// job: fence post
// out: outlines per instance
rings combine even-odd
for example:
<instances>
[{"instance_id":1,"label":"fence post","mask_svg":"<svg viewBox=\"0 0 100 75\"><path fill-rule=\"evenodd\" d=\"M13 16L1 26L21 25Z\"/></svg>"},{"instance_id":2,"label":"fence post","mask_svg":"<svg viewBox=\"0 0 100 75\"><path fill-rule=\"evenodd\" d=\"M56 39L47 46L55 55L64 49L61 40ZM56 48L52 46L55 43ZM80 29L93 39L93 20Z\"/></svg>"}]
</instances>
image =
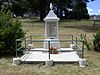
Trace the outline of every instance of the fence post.
<instances>
[{"instance_id":1,"label":"fence post","mask_svg":"<svg viewBox=\"0 0 100 75\"><path fill-rule=\"evenodd\" d=\"M77 49L77 36L76 38L76 51Z\"/></svg>"},{"instance_id":2,"label":"fence post","mask_svg":"<svg viewBox=\"0 0 100 75\"><path fill-rule=\"evenodd\" d=\"M82 60L84 57L84 42L82 45Z\"/></svg>"},{"instance_id":3,"label":"fence post","mask_svg":"<svg viewBox=\"0 0 100 75\"><path fill-rule=\"evenodd\" d=\"M26 37L25 39L25 50L26 48Z\"/></svg>"},{"instance_id":4,"label":"fence post","mask_svg":"<svg viewBox=\"0 0 100 75\"><path fill-rule=\"evenodd\" d=\"M32 34L30 37L30 42L32 45Z\"/></svg>"},{"instance_id":5,"label":"fence post","mask_svg":"<svg viewBox=\"0 0 100 75\"><path fill-rule=\"evenodd\" d=\"M73 43L73 34L72 36L72 45Z\"/></svg>"},{"instance_id":6,"label":"fence post","mask_svg":"<svg viewBox=\"0 0 100 75\"><path fill-rule=\"evenodd\" d=\"M15 43L16 55L16 59L17 57L17 41L16 39Z\"/></svg>"},{"instance_id":7,"label":"fence post","mask_svg":"<svg viewBox=\"0 0 100 75\"><path fill-rule=\"evenodd\" d=\"M49 51L49 61L50 59L50 41L48 41L48 45Z\"/></svg>"}]
</instances>

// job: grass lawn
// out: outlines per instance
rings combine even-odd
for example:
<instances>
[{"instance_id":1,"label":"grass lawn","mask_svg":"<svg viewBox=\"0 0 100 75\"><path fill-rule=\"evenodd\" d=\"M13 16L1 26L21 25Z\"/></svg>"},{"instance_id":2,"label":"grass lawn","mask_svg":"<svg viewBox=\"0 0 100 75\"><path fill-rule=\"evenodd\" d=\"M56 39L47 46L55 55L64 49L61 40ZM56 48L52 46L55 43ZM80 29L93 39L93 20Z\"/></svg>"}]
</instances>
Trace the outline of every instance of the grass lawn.
<instances>
[{"instance_id":1,"label":"grass lawn","mask_svg":"<svg viewBox=\"0 0 100 75\"><path fill-rule=\"evenodd\" d=\"M26 75L100 75L100 53L90 52L92 51L89 51L85 52L85 58L86 58L88 62L88 66L85 68L80 68L78 64L79 63L67 64L56 64L52 67L48 67L41 63L39 64L22 64L18 66L14 67L12 64L12 57L8 57L2 58L0 60L0 75L23 75L21 74Z\"/></svg>"},{"instance_id":2,"label":"grass lawn","mask_svg":"<svg viewBox=\"0 0 100 75\"><path fill-rule=\"evenodd\" d=\"M80 68L78 64L79 63L74 63L60 64L56 64L52 67L48 67L43 64L44 63L36 64L22 64L18 66L14 67L12 64L12 61L13 57L4 57L0 58L0 75L23 75L21 74L26 75L100 75L100 53L98 53L91 51L87 51L86 49L85 54L85 58L87 59L88 65L86 68ZM92 41L93 37L92 35L96 33L95 32L99 27L100 26L93 27L93 21L75 21L77 22L73 21L63 20L64 21L60 21L59 26L59 33L60 39L65 39L67 38L66 35L71 34L80 35L81 33L85 33L87 34L87 38ZM27 33L26 36L32 34L44 34L44 22L39 22L38 19L20 19L21 22L22 20L22 26L23 30ZM36 39L39 39L39 37L36 37ZM100 24L100 22L97 23ZM42 37L40 38L45 38L43 37Z\"/></svg>"}]
</instances>

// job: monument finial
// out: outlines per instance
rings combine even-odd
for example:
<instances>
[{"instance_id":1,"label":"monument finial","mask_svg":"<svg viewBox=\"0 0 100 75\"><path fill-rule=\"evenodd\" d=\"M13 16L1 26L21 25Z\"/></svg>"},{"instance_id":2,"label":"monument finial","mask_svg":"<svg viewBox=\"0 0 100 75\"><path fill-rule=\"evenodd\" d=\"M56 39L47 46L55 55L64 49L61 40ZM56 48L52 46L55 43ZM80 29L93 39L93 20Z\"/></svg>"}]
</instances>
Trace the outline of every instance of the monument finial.
<instances>
[{"instance_id":1,"label":"monument finial","mask_svg":"<svg viewBox=\"0 0 100 75\"><path fill-rule=\"evenodd\" d=\"M52 3L50 3L50 4L50 8L52 11L53 7Z\"/></svg>"}]
</instances>

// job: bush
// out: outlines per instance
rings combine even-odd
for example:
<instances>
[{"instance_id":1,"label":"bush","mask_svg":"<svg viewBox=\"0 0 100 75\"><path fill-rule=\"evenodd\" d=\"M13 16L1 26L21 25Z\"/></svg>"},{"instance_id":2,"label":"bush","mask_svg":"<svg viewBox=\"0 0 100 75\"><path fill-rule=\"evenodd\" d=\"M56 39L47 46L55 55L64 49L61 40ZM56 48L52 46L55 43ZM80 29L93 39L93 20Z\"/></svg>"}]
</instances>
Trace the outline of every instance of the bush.
<instances>
[{"instance_id":1,"label":"bush","mask_svg":"<svg viewBox=\"0 0 100 75\"><path fill-rule=\"evenodd\" d=\"M88 50L93 50L97 52L100 52L100 29L97 30L95 35L94 36L93 34L94 38L92 42L87 41L86 36L87 35L82 34L81 37L80 41L83 43L84 43L84 44Z\"/></svg>"},{"instance_id":2,"label":"bush","mask_svg":"<svg viewBox=\"0 0 100 75\"><path fill-rule=\"evenodd\" d=\"M23 31L21 27L21 23L17 20L13 20L12 15L10 11L6 11L6 12L3 10L1 10L0 13L0 55L1 53L4 54L14 54L15 52L15 40L20 38L24 37L25 33Z\"/></svg>"},{"instance_id":3,"label":"bush","mask_svg":"<svg viewBox=\"0 0 100 75\"><path fill-rule=\"evenodd\" d=\"M98 52L100 52L100 29L98 30L97 31L95 35L93 35L94 37L93 43L94 47L94 50Z\"/></svg>"},{"instance_id":4,"label":"bush","mask_svg":"<svg viewBox=\"0 0 100 75\"><path fill-rule=\"evenodd\" d=\"M81 34L80 37L81 38L80 41L86 46L87 50L91 50L92 48L91 44L92 46L91 42L88 41L86 37L86 34Z\"/></svg>"}]
</instances>

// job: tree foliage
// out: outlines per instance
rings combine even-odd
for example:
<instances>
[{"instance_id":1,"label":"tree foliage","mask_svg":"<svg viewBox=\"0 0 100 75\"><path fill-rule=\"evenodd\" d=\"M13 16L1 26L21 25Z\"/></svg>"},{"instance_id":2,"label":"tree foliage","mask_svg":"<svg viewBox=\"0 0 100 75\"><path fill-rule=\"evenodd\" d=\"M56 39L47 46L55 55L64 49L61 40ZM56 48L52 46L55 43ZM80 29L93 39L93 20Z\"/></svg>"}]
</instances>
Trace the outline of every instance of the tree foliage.
<instances>
[{"instance_id":1,"label":"tree foliage","mask_svg":"<svg viewBox=\"0 0 100 75\"><path fill-rule=\"evenodd\" d=\"M89 16L88 12L86 8L87 6L87 2L93 1L95 0L1 0L0 5L1 4L2 4L1 2L6 2L10 3L11 1L12 5L12 11L17 15L23 16L24 13L29 11L32 12L40 13L40 19L43 20L43 18L47 15L49 8L50 3L53 3L53 9L55 13L56 13L59 18L68 18L81 19L85 19L89 18Z\"/></svg>"},{"instance_id":2,"label":"tree foliage","mask_svg":"<svg viewBox=\"0 0 100 75\"><path fill-rule=\"evenodd\" d=\"M29 8L29 2L26 0L14 0L12 1L13 5L13 12L17 15L23 16L24 13L28 11L29 11L30 6Z\"/></svg>"},{"instance_id":3,"label":"tree foliage","mask_svg":"<svg viewBox=\"0 0 100 75\"><path fill-rule=\"evenodd\" d=\"M42 16L39 17L42 17L43 20L44 16L48 13L48 5L51 3L53 3L53 9L55 13L56 13L59 18L65 18L80 19L88 19L89 17L88 11L86 7L87 7L87 2L91 1L89 0L45 0L44 2L41 0L40 1L40 5L38 5L42 8L39 8L43 11L39 13L41 14L42 13L43 13ZM92 1L94 0L90 0Z\"/></svg>"},{"instance_id":4,"label":"tree foliage","mask_svg":"<svg viewBox=\"0 0 100 75\"><path fill-rule=\"evenodd\" d=\"M40 20L44 20L42 19L46 16L47 6L47 0L40 0L39 2L39 6L40 16Z\"/></svg>"},{"instance_id":5,"label":"tree foliage","mask_svg":"<svg viewBox=\"0 0 100 75\"><path fill-rule=\"evenodd\" d=\"M10 11L5 12L5 10L1 10L0 13L0 53L4 54L8 54L6 53L10 54L14 54L15 52L15 40L20 38L24 37L25 33L23 31L21 27L21 23L17 20L13 20L12 17L12 15Z\"/></svg>"},{"instance_id":6,"label":"tree foliage","mask_svg":"<svg viewBox=\"0 0 100 75\"><path fill-rule=\"evenodd\" d=\"M72 13L74 19L80 19L78 20L83 19L88 19L89 17L89 15L87 9L86 10L87 5L85 1L83 0L75 0L73 6L73 12L72 10L73 15Z\"/></svg>"}]
</instances>

